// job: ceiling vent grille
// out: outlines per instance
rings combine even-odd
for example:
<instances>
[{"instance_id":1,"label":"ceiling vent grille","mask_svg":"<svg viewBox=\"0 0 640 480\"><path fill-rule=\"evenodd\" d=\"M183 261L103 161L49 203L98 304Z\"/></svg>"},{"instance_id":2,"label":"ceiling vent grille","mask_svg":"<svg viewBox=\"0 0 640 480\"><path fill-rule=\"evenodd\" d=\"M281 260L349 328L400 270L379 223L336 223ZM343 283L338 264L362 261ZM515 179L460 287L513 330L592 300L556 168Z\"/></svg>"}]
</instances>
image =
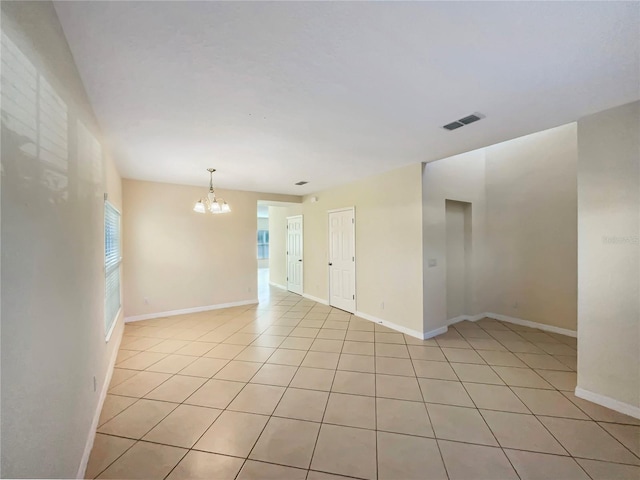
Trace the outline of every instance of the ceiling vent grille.
<instances>
[{"instance_id":1,"label":"ceiling vent grille","mask_svg":"<svg viewBox=\"0 0 640 480\"><path fill-rule=\"evenodd\" d=\"M300 186L304 185L308 183L308 181L300 181L296 183L293 185Z\"/></svg>"},{"instance_id":2,"label":"ceiling vent grille","mask_svg":"<svg viewBox=\"0 0 640 480\"><path fill-rule=\"evenodd\" d=\"M475 122L486 117L482 114L475 112L477 113L472 114L450 123L443 126L444 129L451 131L462 127Z\"/></svg>"},{"instance_id":3,"label":"ceiling vent grille","mask_svg":"<svg viewBox=\"0 0 640 480\"><path fill-rule=\"evenodd\" d=\"M450 130L454 130L456 129L464 126L464 124L458 121L454 121L456 122L453 122L443 126L444 129Z\"/></svg>"}]
</instances>

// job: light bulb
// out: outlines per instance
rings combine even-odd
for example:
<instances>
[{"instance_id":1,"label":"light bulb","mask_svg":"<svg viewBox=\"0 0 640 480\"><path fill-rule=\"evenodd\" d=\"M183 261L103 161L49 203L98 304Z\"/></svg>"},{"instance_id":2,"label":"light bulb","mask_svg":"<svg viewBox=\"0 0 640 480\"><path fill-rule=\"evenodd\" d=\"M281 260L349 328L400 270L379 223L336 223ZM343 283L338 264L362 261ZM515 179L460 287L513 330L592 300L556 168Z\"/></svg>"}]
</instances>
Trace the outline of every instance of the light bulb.
<instances>
[{"instance_id":1,"label":"light bulb","mask_svg":"<svg viewBox=\"0 0 640 480\"><path fill-rule=\"evenodd\" d=\"M230 207L229 206L226 201L222 204L221 208L221 212L223 213L227 213L231 211Z\"/></svg>"},{"instance_id":2,"label":"light bulb","mask_svg":"<svg viewBox=\"0 0 640 480\"><path fill-rule=\"evenodd\" d=\"M199 213L205 213L206 210L204 205L200 199L194 206L193 211Z\"/></svg>"},{"instance_id":3,"label":"light bulb","mask_svg":"<svg viewBox=\"0 0 640 480\"><path fill-rule=\"evenodd\" d=\"M217 213L221 213L221 208L220 204L216 201L215 201L210 204L210 211L215 214Z\"/></svg>"}]
</instances>

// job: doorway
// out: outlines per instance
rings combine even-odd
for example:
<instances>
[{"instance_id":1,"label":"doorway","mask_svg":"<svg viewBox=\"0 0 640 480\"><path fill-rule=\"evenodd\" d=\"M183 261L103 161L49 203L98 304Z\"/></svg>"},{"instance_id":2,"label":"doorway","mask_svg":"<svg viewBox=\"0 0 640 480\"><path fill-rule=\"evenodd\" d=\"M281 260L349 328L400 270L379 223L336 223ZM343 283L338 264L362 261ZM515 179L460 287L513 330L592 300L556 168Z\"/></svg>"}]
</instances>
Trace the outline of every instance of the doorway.
<instances>
[{"instance_id":1,"label":"doorway","mask_svg":"<svg viewBox=\"0 0 640 480\"><path fill-rule=\"evenodd\" d=\"M330 305L354 314L356 310L355 245L355 209L352 207L343 209L329 211L329 301Z\"/></svg>"},{"instance_id":2,"label":"doorway","mask_svg":"<svg viewBox=\"0 0 640 480\"><path fill-rule=\"evenodd\" d=\"M268 298L269 294L269 233L269 209L267 205L257 205L257 251L258 279L258 300Z\"/></svg>"},{"instance_id":3,"label":"doorway","mask_svg":"<svg viewBox=\"0 0 640 480\"><path fill-rule=\"evenodd\" d=\"M303 215L297 215L295 216L287 217L287 290L297 294L302 295L303 291Z\"/></svg>"},{"instance_id":4,"label":"doorway","mask_svg":"<svg viewBox=\"0 0 640 480\"><path fill-rule=\"evenodd\" d=\"M445 200L446 234L446 283L447 319L450 320L468 314L470 285L469 281L471 246L471 203L451 200Z\"/></svg>"}]
</instances>

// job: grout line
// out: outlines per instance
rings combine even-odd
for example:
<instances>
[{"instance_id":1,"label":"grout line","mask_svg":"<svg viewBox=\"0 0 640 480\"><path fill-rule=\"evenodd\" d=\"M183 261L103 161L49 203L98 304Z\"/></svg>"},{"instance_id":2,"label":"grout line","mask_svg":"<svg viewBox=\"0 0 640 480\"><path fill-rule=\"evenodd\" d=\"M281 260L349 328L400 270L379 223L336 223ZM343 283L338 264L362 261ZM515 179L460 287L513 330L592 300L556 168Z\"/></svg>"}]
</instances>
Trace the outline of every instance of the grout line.
<instances>
[{"instance_id":1,"label":"grout line","mask_svg":"<svg viewBox=\"0 0 640 480\"><path fill-rule=\"evenodd\" d=\"M336 330L345 331L345 336L342 340L336 339L322 339L332 341L334 340L342 342L341 347L340 353L338 353L338 361L340 360L341 356L344 352L344 345L346 341L346 336L349 331L358 331L360 330L350 329L350 327L354 317L350 315L347 320L335 320L347 323L347 330L326 328L324 326L326 322L331 321L330 317L332 309L325 309L323 308L321 312L315 312L314 311L315 306L308 306L315 304L309 303L304 306L298 306L301 300L293 301L282 300L282 298L291 299L298 297L291 294L287 294L286 296L280 297L281 301L273 303L276 305L282 304L283 307L285 302L289 308L285 310L281 310L273 311L269 311L268 307L263 310L264 313L262 315L258 314L254 316L248 317L243 317L243 314L250 311L257 312L261 310L259 304L258 307L254 306L248 306L244 309L237 310L237 306L233 308L233 315L229 316L231 318L226 318L227 316L221 313L211 318L224 317L225 316L225 320L218 324L209 331L203 331L205 332L194 340L183 340L186 342L192 343L202 338L206 335L216 330L220 329L220 332L225 331L230 327L234 329L232 333L221 342L217 342L221 345L229 338L237 333L247 334L251 334L255 335L255 339L251 343L247 345L242 345L244 348L239 352L231 359L223 359L227 361L227 363L213 375L207 378L205 377L196 377L199 378L204 379L203 385L213 378L215 377L215 375L231 361L235 359L247 349L247 348L257 346L252 344L259 339L263 335L269 336L265 332L272 326L277 326L272 324L278 321L278 319L285 318L290 318L285 316L287 312L296 312L295 317L299 315L304 315L300 318L291 317L291 320L297 320L296 324L291 326L292 330L284 337L286 337L278 346L274 347L266 347L269 348L273 348L274 350L272 354L266 359L262 362L252 362L255 363L259 363L262 365L258 371L246 382L235 382L244 384L243 388L239 391L229 403L226 408L222 409L221 415L225 411L235 411L233 410L229 410L229 406L246 387L257 373L261 370L263 366L268 364L268 360L273 354L287 338L307 338L305 337L291 337L291 333L295 328L299 328L299 324L303 321L308 314L314 312L314 314L315 315L319 315L321 314L326 317L324 318L322 326L318 330L313 338L314 340L318 339L318 335L320 334L320 330L324 329L329 330ZM333 369L325 369L328 370L333 370L334 376L332 380L330 389L327 393L327 402L324 409L322 419L319 423L318 435L316 438L316 443L312 452L311 461L312 461L314 455L318 440L320 431L323 423L324 425L324 419L326 414L326 410L328 405L328 401L332 393L334 393L332 389L335 382L335 378L338 371L352 371L350 370L338 370L338 365ZM252 332L243 332L242 330L256 323L260 317L272 316L273 314L275 318L270 318L264 329L261 329L260 333ZM385 342L376 341L376 333L375 324L373 330L366 330L366 332L370 332L374 334L374 342L366 342L374 344L374 352L373 356L374 362L374 390L376 385L377 377L377 358L384 358L377 354L376 344L387 343ZM495 341L499 343L501 341L491 335L490 331L509 331L521 337L523 342L526 342L534 345L536 344L519 334L523 332L527 332L529 330L515 330L508 327L504 330L498 330L490 329L486 330L479 325L482 330L490 336ZM274 414L277 407L286 393L288 388L292 388L291 383L302 366L303 360L300 364L301 365L297 365L296 371L286 387L284 387L284 391L272 413L269 418L265 424L265 428L268 423L272 417L281 418L289 418L287 417L280 417ZM181 323L193 321L193 318L198 318L192 314L189 314L187 318L181 321L180 320L161 327L153 327L161 329L165 328L176 328ZM375 411L374 409L375 417L375 432L379 432L377 422L377 398L384 398L377 396L377 390L374 394L375 404ZM408 360L410 360L413 370L415 379L418 384L421 392L422 388L419 384L418 379L424 377L418 377L415 370L414 360L418 360L409 356ZM479 354L484 350L478 350L469 343L464 335L460 334L460 337L466 341L470 348L463 348L466 350L471 350ZM180 405L185 404L184 402L194 393L198 391L201 387L197 389L182 402L181 402L159 422L158 423L162 422L165 418L169 415ZM152 391L159 387L171 378L176 375L181 375L180 372L172 373L167 374L170 375L167 379L153 389L150 391ZM570 344L564 342L558 341L558 339L550 336L551 339L549 343L557 343L561 344L566 345L573 348ZM553 388L546 391L556 391L562 393L563 397L570 401L563 393L563 391L559 390L553 385L550 386ZM423 403L427 412L427 416L429 419L430 424L431 422L430 417L427 406L428 404L422 398L423 402L414 402L417 403ZM257 438L249 454L252 452L264 431L264 427L262 431ZM199 358L213 358L211 357L205 357L203 356L210 352L206 352L204 354L197 356L192 356L195 358L194 363ZM154 345L154 346L159 344L167 340L179 340L172 337L167 338L162 338L159 343ZM105 424L122 413L130 407L129 406L119 413L107 421ZM528 369L535 372L535 370L528 365L525 367L514 367L517 368ZM305 352L305 359L311 350L310 347L306 350L300 350ZM460 362L451 362L447 359L444 361L452 367L452 363L462 363ZM507 349L508 351L504 353L509 353L517 357L517 352L513 352ZM444 348L459 348L457 347L441 346L435 347L441 349ZM130 398L137 398L137 399L132 405L138 402L136 401L141 399L145 399L144 397L129 397ZM598 423L589 415L584 412L590 420L595 423ZM489 365L492 371L497 374L493 367L498 365ZM166 355L181 355L180 353L173 352ZM460 382L468 395L464 382L460 381ZM555 356L544 351L544 355L548 355L552 357L556 357ZM377 433L376 434L376 461L377 459ZM138 327L143 328L150 325L135 325ZM215 421L205 430L205 434L209 430ZM426 437L415 435L403 434L423 438L430 438ZM136 444L141 441L147 441L145 440L138 439L132 446ZM388 333L386 329L380 331L377 333ZM513 394L517 396L508 384L507 386ZM406 337L402 336L406 348L406 344ZM474 409L481 413L481 410L476 407ZM141 337L141 336L137 338L155 338L153 337ZM455 376L460 380L458 376L454 369ZM166 401L164 402L175 404L175 402ZM442 452L440 452L443 463L444 465L444 460L442 457ZM476 405L472 398L469 396L471 399L473 404ZM122 349L127 351L126 345ZM347 393L347 395L359 395L357 394L353 394ZM162 400L155 400L147 399L153 401L164 401ZM301 327L304 328L317 328L315 327ZM470 340L472 340L476 337L469 337ZM386 358L398 358L396 357L383 357ZM185 348L188 344L179 348ZM569 455L569 458L575 458L573 456ZM146 370L136 371L139 373ZM138 354L128 357L132 358ZM166 356L161 359L158 362L162 361ZM244 412L250 414L255 414L250 412ZM468 443L466 442L462 442L458 441L458 443ZM245 464L248 458L249 457L245 458ZM530 410L528 406L525 405L529 411ZM581 410L576 404L575 406L580 410ZM487 424L487 428L491 431L491 430ZM347 340L350 341L357 341L359 340ZM180 463L181 459L176 465L176 466ZM471 383L479 383L477 382L468 382ZM214 408L212 407L203 407L206 408ZM603 422L606 423L614 423L612 422ZM358 427L349 427L352 428L360 428ZM101 434L104 435L112 435L110 434ZM399 376L393 374L391 376ZM278 385L279 387L283 387L282 385ZM376 463L376 471L377 469L377 461ZM276 318L275 315L280 315ZM421 345L419 344L411 344L414 345ZM188 367L188 365L183 368L183 369ZM147 395L151 392L149 392L144 395ZM565 417L557 417L560 418L567 418ZM469 444L476 445L474 444L469 442ZM122 368L118 367L116 364L116 368ZM131 378L135 377L137 373ZM433 430L433 424L431 424L432 428ZM123 454L129 450L127 449ZM326 352L319 352L322 353L328 353ZM234 380L227 380L230 381L236 381ZM535 416L537 419L537 415L532 415ZM198 440L203 436L201 435ZM263 462L266 463L272 463L270 462ZM297 467L290 467L293 468L299 468ZM130 336L136 336L135 334ZM542 354L536 353L534 353L540 355ZM400 377L404 377L401 374ZM127 397L126 395L120 395ZM467 408L473 408L472 406ZM490 408L485 410L491 410ZM254 415L260 415L259 413ZM312 423L318 423L317 421ZM435 430L434 432L434 438L435 436ZM153 441L148 443L154 443ZM517 448L512 450L518 450ZM275 364L269 364L272 365L277 365ZM364 373L362 372L356 372L359 373ZM309 390L314 390L312 389L306 389ZM508 412L511 413L516 413L514 412ZM151 430L156 427L154 426ZM397 432L391 432L394 433L399 433ZM179 448L184 448L182 447L176 447ZM194 449L192 448L187 451ZM615 462L609 462L612 463L617 463ZM503 322L498 322L501 324ZM230 345L229 343L225 345ZM292 350L297 350L296 348ZM155 364L154 362L151 366ZM546 370L545 368L541 370ZM410 376L406 378L411 378ZM493 385L492 383L488 385ZM111 395L116 395L115 393ZM220 408L216 410L221 410ZM116 436L115 434L111 436ZM309 471L310 467L307 469ZM599 425L603 430L603 428ZM114 462L118 460L116 459ZM110 465L114 463L112 462ZM216 346L211 349L210 351ZM446 470L446 463L445 468ZM439 449L439 443L438 446ZM575 457L576 458L580 457Z\"/></svg>"},{"instance_id":2,"label":"grout line","mask_svg":"<svg viewBox=\"0 0 640 480\"><path fill-rule=\"evenodd\" d=\"M567 401L587 417L586 419L578 419L564 416L536 414L519 396L512 386L505 383L513 395L525 406L544 428L571 457L572 455L562 443L544 423L538 417L562 418L563 419L581 421L590 421L599 424L585 412L567 398L563 393L564 391L559 389L545 379L533 368L529 367L529 369L536 373L552 387L552 389L543 389L532 387L515 387L533 390L543 390L558 393L563 399ZM620 444L624 448L635 456L640 458L632 451L600 425L598 425L601 429ZM489 365L492 371L502 379L499 374L495 370L493 365ZM517 412L505 412L508 413L519 413ZM546 370L544 369L536 369L539 370ZM491 409L483 409L486 410L493 410Z\"/></svg>"},{"instance_id":3,"label":"grout line","mask_svg":"<svg viewBox=\"0 0 640 480\"><path fill-rule=\"evenodd\" d=\"M378 442L378 436L377 413L377 404L378 400L377 389L377 380L378 376L377 367L377 356L375 356L376 351L375 332L375 325L374 327L374 377L374 404L375 426L375 441L376 463L376 478L380 477L379 476L379 465Z\"/></svg>"},{"instance_id":4,"label":"grout line","mask_svg":"<svg viewBox=\"0 0 640 480\"><path fill-rule=\"evenodd\" d=\"M306 356L310 350L307 350L307 353L303 359L297 367L294 373L291 377L286 387L284 387L284 390L272 412L259 435L257 436L255 441L246 458L236 476L237 477L244 467L255 447L259 441L266 428L273 417L273 415L277 409L294 379L298 372ZM310 468L313 457L313 451L309 461L309 466L307 470ZM316 436L316 443L317 441L317 437L319 435L321 424L318 428L318 435ZM226 407L228 408L232 402ZM275 418L281 418L280 416ZM259 372L256 372L256 376L257 374ZM293 418L289 420L294 420ZM302 421L301 419L297 421ZM271 358L272 354L269 358ZM326 404L325 409L326 411ZM289 338L289 336L286 337ZM327 399L328 402L328 396Z\"/></svg>"},{"instance_id":5,"label":"grout line","mask_svg":"<svg viewBox=\"0 0 640 480\"><path fill-rule=\"evenodd\" d=\"M458 373L449 362L451 368L461 384L463 389L477 410L478 414L482 419L485 425L488 430L492 435L496 442L497 446L501 451L511 466L513 470L520 479L521 477L517 470L509 458L494 431L492 430L480 409L462 381ZM493 373L493 369L489 366L490 369ZM476 350L472 350L478 354ZM498 373L494 372L496 375Z\"/></svg>"},{"instance_id":6,"label":"grout line","mask_svg":"<svg viewBox=\"0 0 640 480\"><path fill-rule=\"evenodd\" d=\"M497 371L493 368L495 366L493 365L488 364L490 369L494 373L504 382L506 386L513 395L524 405L526 409L530 411L531 413L538 421L549 433L556 441L567 454L572 458L573 458L570 453L566 448L552 433L546 426L545 424L538 419L530 408L517 394L513 389L511 385L507 384L507 382L502 379ZM514 471L515 471L519 478L521 478L521 477L515 466L508 455L507 455L503 446L501 445L499 441L498 441L503 453L512 467ZM574 460L575 463L578 464L579 468L584 471L587 476L590 477L584 468L578 462ZM478 409L480 413L480 414L490 430L492 430L491 429L486 421L486 420L482 414L482 412ZM494 340L504 347L507 348L506 346L501 343L499 339L496 339L494 336ZM521 361L526 364L525 362L512 352L509 352ZM555 386L553 385L549 382L546 382L552 387L555 389ZM529 368L536 373L534 369L530 367ZM466 387L463 382L463 388L464 386L466 392ZM542 376L539 377L543 378ZM555 390L550 390L553 391ZM473 402L473 397L472 400ZM496 439L497 441L497 436Z\"/></svg>"},{"instance_id":7,"label":"grout line","mask_svg":"<svg viewBox=\"0 0 640 480\"><path fill-rule=\"evenodd\" d=\"M417 373L412 358L410 358L410 362L414 372L421 396L422 396L423 403L427 416L431 430L433 433L434 438L440 457L442 463L448 480L451 478L448 471L441 448L436 436L435 428L431 419L428 407L426 402L422 391L422 387L418 379ZM377 397L376 400L377 403Z\"/></svg>"},{"instance_id":8,"label":"grout line","mask_svg":"<svg viewBox=\"0 0 640 480\"><path fill-rule=\"evenodd\" d=\"M216 422L219 418L221 416L228 410L228 408L235 400L246 387L248 385L249 385L251 379L253 379L262 368L261 366L252 376L247 382L237 382L240 383L244 383L244 385L231 400L226 406L224 409L218 409L222 411L221 412L220 414L212 423L198 438L193 444L189 451L194 450L193 448L211 428ZM266 421L264 426L259 435L257 436L255 441L249 453L245 459L244 457L244 461L241 467L238 471L236 475L236 478L242 470L255 446L259 440L260 437L264 431L270 420L271 416L268 417L270 418ZM231 361L241 354L244 351L252 344L250 344L246 346L235 356L234 356L232 360L229 360L229 362L214 374L214 376L220 371L228 365L230 361ZM167 474L166 479L182 460L182 459L177 463L176 463L169 473ZM279 400L278 405L286 391L286 387L285 390ZM263 367L266 363L266 361L261 363ZM209 380L213 378L213 376L209 378ZM229 410L229 411L233 411L234 410ZM188 396L186 400L188 400ZM269 359L271 356L270 354ZM192 396L194 392L193 391ZM245 327L240 327L243 328ZM277 409L277 404L276 407ZM275 407L274 410L275 412ZM242 412L245 413L247 412Z\"/></svg>"},{"instance_id":9,"label":"grout line","mask_svg":"<svg viewBox=\"0 0 640 480\"><path fill-rule=\"evenodd\" d=\"M338 355L338 361L336 365L336 369L334 371L333 376L329 390L327 393L327 398L320 423L320 424L312 452L310 461L309 465L309 469L311 469L315 452L324 421L324 420L333 389L333 385L337 374L337 367L338 367L344 346L344 342L343 340L340 353ZM376 473L377 471L377 463L376 465ZM352 316L348 317L352 319Z\"/></svg>"},{"instance_id":10,"label":"grout line","mask_svg":"<svg viewBox=\"0 0 640 480\"><path fill-rule=\"evenodd\" d=\"M100 475L128 451L136 445L142 438L172 413L180 405L176 405L174 408L169 411L156 423L149 429L138 439L132 439L135 442L128 448L119 456L114 460L97 475L96 476ZM138 403L143 398L139 398L139 399L126 408L107 422L105 424L114 419L118 416L125 411L129 409L134 405ZM167 403L175 403L173 402L164 402ZM130 437L122 437L127 438L131 439ZM100 433L99 431L95 434Z\"/></svg>"},{"instance_id":11,"label":"grout line","mask_svg":"<svg viewBox=\"0 0 640 480\"><path fill-rule=\"evenodd\" d=\"M504 447L470 442L466 441L424 436L387 430L378 430L382 432L407 436L420 439L430 439L436 441L443 441L467 445L472 445L491 448L511 450L553 456L568 459L581 459L621 465L638 467L638 464L625 463L582 456L563 455L563 454L543 452L512 447ZM199 449L191 447L191 448L180 446L144 439L138 439L107 433L100 433L100 435L130 440L136 443L141 442L181 449L230 457L235 458L245 459L245 457ZM362 430L373 431L375 430L359 427L353 427L323 422L322 424L351 428ZM282 465L275 463L262 460L250 459L249 460L278 465ZM319 422L304 420L299 421L321 424ZM284 466L301 469L301 467L296 467L282 464ZM261 414L253 414L251 415L266 416ZM275 417L278 418L289 418L287 417ZM336 474L340 476L345 474Z\"/></svg>"},{"instance_id":12,"label":"grout line","mask_svg":"<svg viewBox=\"0 0 640 480\"><path fill-rule=\"evenodd\" d=\"M510 385L506 385L506 381L505 384L509 390L525 407L537 421L554 439L562 449L570 456L571 455L566 448L539 419L538 419L530 408L513 390ZM498 444L502 449L503 453L511 465L518 476L520 476L515 468L515 467L504 450L504 448L493 431L490 427L486 419L482 413L481 409L478 408L478 412L496 440ZM465 385L461 382L463 387L474 404L477 407L474 400L468 392ZM490 370L502 380L498 373L493 369L491 365L488 365ZM516 413L514 412L503 412L506 413ZM454 371L458 377L457 372Z\"/></svg>"}]
</instances>

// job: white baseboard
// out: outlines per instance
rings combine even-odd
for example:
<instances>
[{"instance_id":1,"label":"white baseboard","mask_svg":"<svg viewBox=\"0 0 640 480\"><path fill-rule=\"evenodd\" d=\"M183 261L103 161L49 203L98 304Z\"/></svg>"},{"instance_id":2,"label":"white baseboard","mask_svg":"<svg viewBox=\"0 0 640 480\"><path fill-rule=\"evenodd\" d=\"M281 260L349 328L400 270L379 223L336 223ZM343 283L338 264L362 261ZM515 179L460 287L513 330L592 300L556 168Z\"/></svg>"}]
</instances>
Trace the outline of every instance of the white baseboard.
<instances>
[{"instance_id":1,"label":"white baseboard","mask_svg":"<svg viewBox=\"0 0 640 480\"><path fill-rule=\"evenodd\" d=\"M443 334L447 332L448 330L448 326L444 326L427 332L424 332L423 337L424 340Z\"/></svg>"},{"instance_id":2,"label":"white baseboard","mask_svg":"<svg viewBox=\"0 0 640 480\"><path fill-rule=\"evenodd\" d=\"M447 320L447 325L452 325L456 323L458 323L462 321L469 321L474 322L479 320L483 318L489 314L483 313L479 313L481 314L471 315L461 315Z\"/></svg>"},{"instance_id":3,"label":"white baseboard","mask_svg":"<svg viewBox=\"0 0 640 480\"><path fill-rule=\"evenodd\" d=\"M302 296L307 299L311 300L324 305L329 305L328 301L305 293L303 293Z\"/></svg>"},{"instance_id":4,"label":"white baseboard","mask_svg":"<svg viewBox=\"0 0 640 480\"><path fill-rule=\"evenodd\" d=\"M125 323L158 318L173 316L192 313L196 313L205 311L214 310L239 306L258 304L258 299L253 299L240 301L214 305L212 305L176 310L139 315L127 317L124 318Z\"/></svg>"},{"instance_id":5,"label":"white baseboard","mask_svg":"<svg viewBox=\"0 0 640 480\"><path fill-rule=\"evenodd\" d=\"M447 325L452 325L456 323L458 323L462 321L469 320L469 316L465 315L461 315L447 320Z\"/></svg>"},{"instance_id":6,"label":"white baseboard","mask_svg":"<svg viewBox=\"0 0 640 480\"><path fill-rule=\"evenodd\" d=\"M566 329L550 325L540 323L499 314L487 312L487 313L482 314L481 318L487 317L506 322L538 329L549 332L556 333L576 338L578 333L574 330Z\"/></svg>"},{"instance_id":7,"label":"white baseboard","mask_svg":"<svg viewBox=\"0 0 640 480\"><path fill-rule=\"evenodd\" d=\"M269 285L285 290L287 290L287 287L283 285L273 282L272 283L270 280Z\"/></svg>"},{"instance_id":8,"label":"white baseboard","mask_svg":"<svg viewBox=\"0 0 640 480\"><path fill-rule=\"evenodd\" d=\"M357 311L353 314L359 317L376 323L413 337L421 339L425 339L424 333L416 330L410 329L406 327L399 325L389 321L381 319L371 315L361 312Z\"/></svg>"},{"instance_id":9,"label":"white baseboard","mask_svg":"<svg viewBox=\"0 0 640 480\"><path fill-rule=\"evenodd\" d=\"M635 418L640 419L640 407L628 404L603 395L599 394L577 387L576 386L575 391L576 396L583 399Z\"/></svg>"},{"instance_id":10,"label":"white baseboard","mask_svg":"<svg viewBox=\"0 0 640 480\"><path fill-rule=\"evenodd\" d=\"M75 478L84 479L86 470L88 463L95 439L96 433L101 412L105 402L108 389L112 376L116 360L122 339L124 329L121 329L120 334L117 339L109 363L96 408L86 443L77 474Z\"/></svg>"}]
</instances>

